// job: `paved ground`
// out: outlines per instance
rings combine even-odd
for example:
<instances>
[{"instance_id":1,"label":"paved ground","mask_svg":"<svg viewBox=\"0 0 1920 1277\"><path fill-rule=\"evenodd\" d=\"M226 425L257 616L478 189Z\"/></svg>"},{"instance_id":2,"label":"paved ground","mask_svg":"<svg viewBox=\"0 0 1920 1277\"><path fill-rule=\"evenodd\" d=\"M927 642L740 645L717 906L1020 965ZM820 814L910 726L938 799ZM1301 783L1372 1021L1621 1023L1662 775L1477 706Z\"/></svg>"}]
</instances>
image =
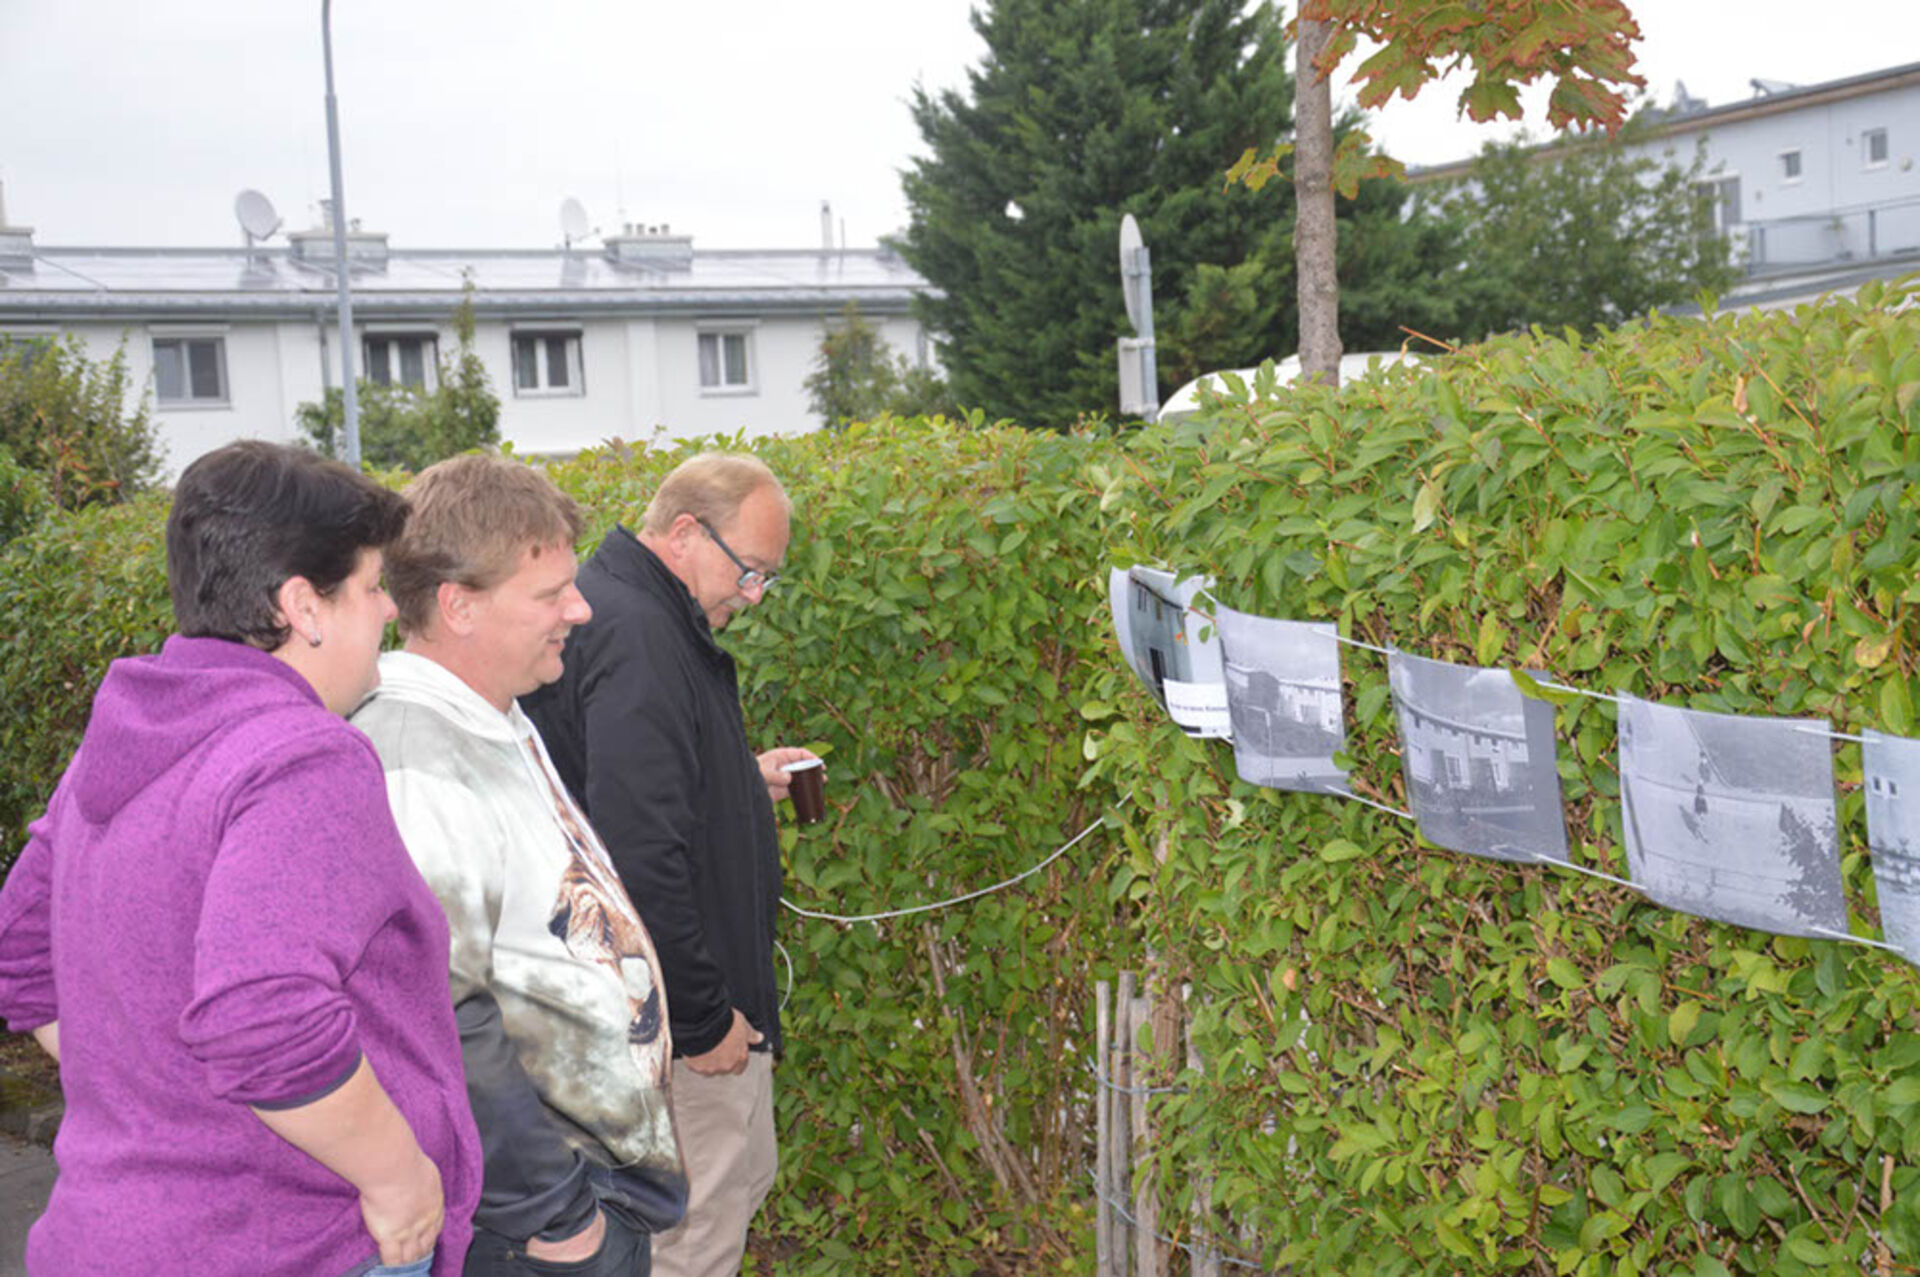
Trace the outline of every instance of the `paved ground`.
<instances>
[{"instance_id":1,"label":"paved ground","mask_svg":"<svg viewBox=\"0 0 1920 1277\"><path fill-rule=\"evenodd\" d=\"M25 1277L24 1251L28 1229L44 1208L55 1178L55 1167L51 1152L41 1145L28 1143L12 1135L0 1134L0 1277Z\"/></svg>"}]
</instances>

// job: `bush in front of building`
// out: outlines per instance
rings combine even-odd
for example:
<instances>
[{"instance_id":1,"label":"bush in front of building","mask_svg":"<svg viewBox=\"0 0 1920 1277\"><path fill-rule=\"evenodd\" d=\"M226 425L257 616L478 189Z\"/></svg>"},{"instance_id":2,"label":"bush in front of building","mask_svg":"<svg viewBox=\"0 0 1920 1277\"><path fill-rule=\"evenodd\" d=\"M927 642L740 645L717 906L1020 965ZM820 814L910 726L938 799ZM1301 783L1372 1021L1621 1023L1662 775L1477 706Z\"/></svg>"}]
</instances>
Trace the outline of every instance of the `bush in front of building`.
<instances>
[{"instance_id":1,"label":"bush in front of building","mask_svg":"<svg viewBox=\"0 0 1920 1277\"><path fill-rule=\"evenodd\" d=\"M67 510L127 500L155 483L163 454L144 394L134 395L124 344L105 360L90 359L78 336L61 337L0 337L0 444L19 466L40 475L48 500Z\"/></svg>"},{"instance_id":2,"label":"bush in front of building","mask_svg":"<svg viewBox=\"0 0 1920 1277\"><path fill-rule=\"evenodd\" d=\"M912 364L905 356L897 354L856 303L849 300L837 321L831 322L819 346L815 361L803 384L809 395L809 407L828 428L838 429L856 421L872 421L889 414L897 417L959 415L944 381L936 369Z\"/></svg>"},{"instance_id":3,"label":"bush in front of building","mask_svg":"<svg viewBox=\"0 0 1920 1277\"><path fill-rule=\"evenodd\" d=\"M371 471L418 471L442 458L499 443L500 402L481 358L474 349L474 314L471 285L450 319L457 345L451 357L440 359L436 384L430 389L356 380L361 465ZM320 402L302 402L294 414L301 437L308 445L330 456L341 456L344 449L344 396L338 388L329 388Z\"/></svg>"}]
</instances>

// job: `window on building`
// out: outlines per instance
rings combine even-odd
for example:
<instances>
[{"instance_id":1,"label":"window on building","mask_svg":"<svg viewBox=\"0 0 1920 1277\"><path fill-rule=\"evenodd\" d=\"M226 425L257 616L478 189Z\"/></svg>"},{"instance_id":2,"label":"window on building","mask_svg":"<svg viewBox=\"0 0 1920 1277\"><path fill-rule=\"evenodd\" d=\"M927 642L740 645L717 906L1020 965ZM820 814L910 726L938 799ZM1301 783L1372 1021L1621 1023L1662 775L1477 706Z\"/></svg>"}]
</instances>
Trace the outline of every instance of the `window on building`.
<instances>
[{"instance_id":1,"label":"window on building","mask_svg":"<svg viewBox=\"0 0 1920 1277\"><path fill-rule=\"evenodd\" d=\"M1861 136L1863 163L1864 167L1879 167L1887 164L1889 157L1888 131L1884 127L1864 131Z\"/></svg>"},{"instance_id":2,"label":"window on building","mask_svg":"<svg viewBox=\"0 0 1920 1277\"><path fill-rule=\"evenodd\" d=\"M1796 149L1781 152L1779 156L1782 172L1783 182L1796 182L1801 179L1802 171L1801 151Z\"/></svg>"},{"instance_id":3,"label":"window on building","mask_svg":"<svg viewBox=\"0 0 1920 1277\"><path fill-rule=\"evenodd\" d=\"M579 396L584 394L581 360L580 332L576 331L519 331L512 335L513 374L515 393L521 396Z\"/></svg>"},{"instance_id":4,"label":"window on building","mask_svg":"<svg viewBox=\"0 0 1920 1277\"><path fill-rule=\"evenodd\" d=\"M750 353L750 333L746 331L702 331L698 336L698 356L700 384L703 390L718 392L751 390L753 386Z\"/></svg>"},{"instance_id":5,"label":"window on building","mask_svg":"<svg viewBox=\"0 0 1920 1277\"><path fill-rule=\"evenodd\" d=\"M0 363L16 363L20 372L24 372L31 369L56 340L54 335L46 333L13 331L0 333Z\"/></svg>"},{"instance_id":6,"label":"window on building","mask_svg":"<svg viewBox=\"0 0 1920 1277\"><path fill-rule=\"evenodd\" d=\"M1742 221L1741 196L1741 179L1737 176L1715 178L1695 183L1694 190L1703 214L1706 231L1710 234L1724 234Z\"/></svg>"},{"instance_id":7,"label":"window on building","mask_svg":"<svg viewBox=\"0 0 1920 1277\"><path fill-rule=\"evenodd\" d=\"M437 337L431 333L376 333L367 335L363 342L365 377L372 383L385 386L399 385L419 390L433 390L437 371Z\"/></svg>"},{"instance_id":8,"label":"window on building","mask_svg":"<svg viewBox=\"0 0 1920 1277\"><path fill-rule=\"evenodd\" d=\"M162 405L196 406L225 404L228 400L223 337L155 337L152 344L156 400Z\"/></svg>"}]
</instances>

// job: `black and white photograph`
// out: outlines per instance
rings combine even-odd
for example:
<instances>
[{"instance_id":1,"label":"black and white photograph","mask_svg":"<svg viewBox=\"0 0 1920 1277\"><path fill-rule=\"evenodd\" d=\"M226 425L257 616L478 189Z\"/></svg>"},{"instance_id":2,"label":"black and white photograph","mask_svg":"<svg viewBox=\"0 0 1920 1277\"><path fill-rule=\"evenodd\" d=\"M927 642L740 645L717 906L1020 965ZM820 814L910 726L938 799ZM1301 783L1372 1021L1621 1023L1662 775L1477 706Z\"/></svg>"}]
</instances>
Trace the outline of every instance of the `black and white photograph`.
<instances>
[{"instance_id":1,"label":"black and white photograph","mask_svg":"<svg viewBox=\"0 0 1920 1277\"><path fill-rule=\"evenodd\" d=\"M1865 731L1862 750L1868 838L1884 942L1896 947L1908 961L1920 966L1920 741L1870 730Z\"/></svg>"},{"instance_id":2,"label":"black and white photograph","mask_svg":"<svg viewBox=\"0 0 1920 1277\"><path fill-rule=\"evenodd\" d=\"M1683 709L1623 696L1617 721L1624 837L1633 878L1657 904L1756 930L1805 936L1847 931L1847 917L1840 872L1831 744L1824 720L1753 717Z\"/></svg>"},{"instance_id":3,"label":"black and white photograph","mask_svg":"<svg viewBox=\"0 0 1920 1277\"><path fill-rule=\"evenodd\" d=\"M1335 764L1334 756L1345 749L1341 669L1336 625L1265 618L1222 607L1216 614L1220 634L1226 694L1238 775L1249 783L1282 790L1340 794L1348 792L1346 773Z\"/></svg>"},{"instance_id":4,"label":"black and white photograph","mask_svg":"<svg viewBox=\"0 0 1920 1277\"><path fill-rule=\"evenodd\" d=\"M1448 664L1395 652L1389 656L1389 676L1401 734L1402 764L1412 811L1422 836L1437 846L1472 855L1524 863L1542 859L1565 862L1568 858L1565 818L1557 772L1552 705L1526 697L1507 670Z\"/></svg>"},{"instance_id":5,"label":"black and white photograph","mask_svg":"<svg viewBox=\"0 0 1920 1277\"><path fill-rule=\"evenodd\" d=\"M1192 609L1193 599L1213 586L1212 577L1190 576L1183 579L1171 571L1137 566L1110 574L1110 598L1118 640L1129 666L1162 703L1176 723L1195 737L1222 738L1230 735L1219 640L1212 619Z\"/></svg>"}]
</instances>

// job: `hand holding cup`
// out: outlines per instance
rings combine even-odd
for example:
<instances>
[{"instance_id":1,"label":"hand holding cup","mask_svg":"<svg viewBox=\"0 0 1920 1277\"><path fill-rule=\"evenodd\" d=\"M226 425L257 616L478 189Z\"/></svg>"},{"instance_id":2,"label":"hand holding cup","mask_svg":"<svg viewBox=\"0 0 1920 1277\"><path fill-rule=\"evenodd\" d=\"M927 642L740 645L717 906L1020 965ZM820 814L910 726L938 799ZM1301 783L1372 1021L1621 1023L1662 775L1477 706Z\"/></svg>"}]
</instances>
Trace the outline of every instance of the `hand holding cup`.
<instances>
[{"instance_id":1,"label":"hand holding cup","mask_svg":"<svg viewBox=\"0 0 1920 1277\"><path fill-rule=\"evenodd\" d=\"M797 824L804 825L816 824L824 818L824 764L819 758L807 758L783 765L782 769L790 778L789 796L792 800Z\"/></svg>"}]
</instances>

